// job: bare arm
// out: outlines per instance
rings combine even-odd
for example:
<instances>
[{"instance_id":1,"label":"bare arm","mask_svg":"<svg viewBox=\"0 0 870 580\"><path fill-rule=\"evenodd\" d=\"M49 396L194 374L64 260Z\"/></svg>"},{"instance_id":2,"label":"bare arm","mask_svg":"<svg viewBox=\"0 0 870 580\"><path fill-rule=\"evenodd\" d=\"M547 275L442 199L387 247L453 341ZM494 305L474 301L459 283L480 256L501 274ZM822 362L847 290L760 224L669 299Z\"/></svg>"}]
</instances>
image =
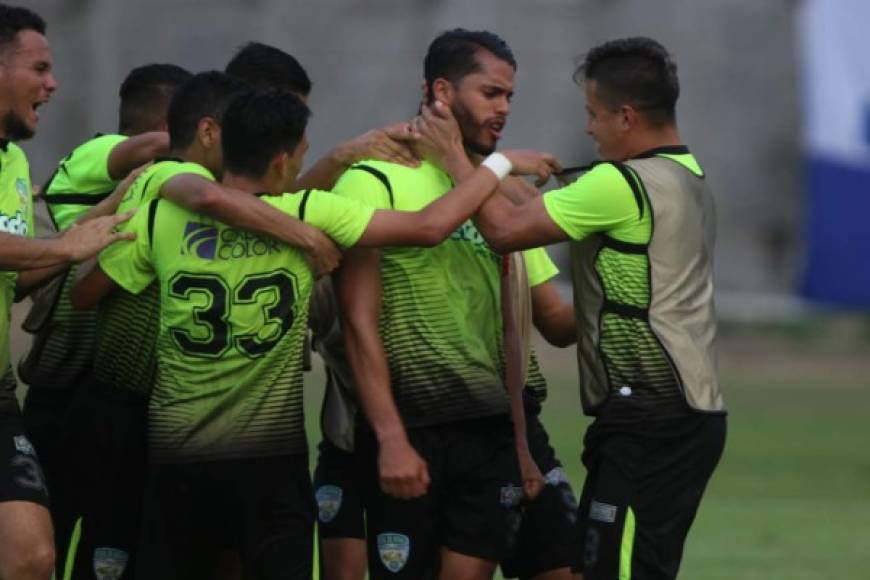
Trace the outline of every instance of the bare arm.
<instances>
[{"instance_id":1,"label":"bare arm","mask_svg":"<svg viewBox=\"0 0 870 580\"><path fill-rule=\"evenodd\" d=\"M492 249L497 252L502 253L549 245L570 239L568 235L552 220L546 210L542 197L532 199L520 205L515 205L502 196L492 196L485 202L476 215L475 224Z\"/></svg>"},{"instance_id":2,"label":"bare arm","mask_svg":"<svg viewBox=\"0 0 870 580\"><path fill-rule=\"evenodd\" d=\"M205 214L229 225L275 239L303 251L317 276L327 273L336 267L341 257L340 251L330 239L318 229L280 211L249 194L232 190L196 175L182 174L171 178L161 187L161 195L169 200L195 212Z\"/></svg>"},{"instance_id":3,"label":"bare arm","mask_svg":"<svg viewBox=\"0 0 870 580\"><path fill-rule=\"evenodd\" d=\"M167 154L169 150L169 140L168 133L160 131L154 131L133 136L119 143L111 150L107 162L108 175L114 180L122 179L135 169L151 161L156 157Z\"/></svg>"},{"instance_id":4,"label":"bare arm","mask_svg":"<svg viewBox=\"0 0 870 580\"><path fill-rule=\"evenodd\" d=\"M347 354L353 373L361 406L377 438L379 449L378 467L381 487L386 493L403 498L418 497L426 493L430 481L427 465L410 444L391 391L389 369L378 327L381 302L380 253L376 250L352 249L336 274L336 291L341 310L341 320Z\"/></svg>"},{"instance_id":5,"label":"bare arm","mask_svg":"<svg viewBox=\"0 0 870 580\"><path fill-rule=\"evenodd\" d=\"M510 401L510 408L514 431L515 442L525 496L530 500L536 497L545 484L539 468L532 458L528 444L523 396L524 382L522 358L524 355L514 315L511 288L511 279L507 264L502 268L501 283L501 304L503 324L506 384Z\"/></svg>"},{"instance_id":6,"label":"bare arm","mask_svg":"<svg viewBox=\"0 0 870 580\"><path fill-rule=\"evenodd\" d=\"M353 164L366 159L376 159L414 167L419 166L419 161L407 144L412 138L407 123L398 123L389 126L373 130L339 145L319 160L303 175L297 178L295 189L300 190L313 188L327 190L331 190L343 172Z\"/></svg>"},{"instance_id":7,"label":"bare arm","mask_svg":"<svg viewBox=\"0 0 870 580\"><path fill-rule=\"evenodd\" d=\"M534 325L544 338L552 345L563 348L575 343L577 339L576 328L576 320L574 308L572 304L563 300L555 286L552 282L545 282L531 288L532 298L533 320Z\"/></svg>"},{"instance_id":8,"label":"bare arm","mask_svg":"<svg viewBox=\"0 0 870 580\"><path fill-rule=\"evenodd\" d=\"M90 309L95 307L101 300L117 288L117 284L108 276L104 272L95 260L89 267L82 268L85 273L79 277L79 279L74 286L71 295L71 302L74 308L78 310Z\"/></svg>"}]
</instances>

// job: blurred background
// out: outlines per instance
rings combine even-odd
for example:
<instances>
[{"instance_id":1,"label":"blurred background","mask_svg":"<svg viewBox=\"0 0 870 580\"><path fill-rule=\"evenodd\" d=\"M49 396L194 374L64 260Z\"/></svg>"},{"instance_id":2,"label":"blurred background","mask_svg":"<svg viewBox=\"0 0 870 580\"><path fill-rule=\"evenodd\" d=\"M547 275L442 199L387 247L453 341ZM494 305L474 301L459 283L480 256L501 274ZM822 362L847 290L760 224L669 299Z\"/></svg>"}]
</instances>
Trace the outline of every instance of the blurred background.
<instances>
[{"instance_id":1,"label":"blurred background","mask_svg":"<svg viewBox=\"0 0 870 580\"><path fill-rule=\"evenodd\" d=\"M410 117L417 110L425 49L437 33L456 26L494 30L512 46L518 61L514 102L503 146L548 149L568 165L590 162L596 153L586 134L583 94L571 79L576 61L594 44L617 37L646 34L663 42L677 61L682 90L677 112L682 136L705 168L716 197L718 214L717 305L721 320L721 374L731 415L729 445L688 542L682 579L867 579L870 557L870 359L870 80L863 29L870 17L867 0L473 0L27 0L47 20L60 88L50 104L42 109L38 136L23 144L31 160L34 183L43 183L59 159L92 134L117 130L117 89L130 68L150 62L172 62L193 70L222 69L237 48L251 39L273 44L297 56L313 80L310 161L340 141L380 125ZM579 455L585 420L580 412L573 349L559 350L539 345L551 392L544 419L578 489L583 476ZM315 371L306 383L313 445L322 379ZM17 333L13 347L18 354L27 348L27 336ZM562 264L564 247L550 252Z\"/></svg>"}]
</instances>

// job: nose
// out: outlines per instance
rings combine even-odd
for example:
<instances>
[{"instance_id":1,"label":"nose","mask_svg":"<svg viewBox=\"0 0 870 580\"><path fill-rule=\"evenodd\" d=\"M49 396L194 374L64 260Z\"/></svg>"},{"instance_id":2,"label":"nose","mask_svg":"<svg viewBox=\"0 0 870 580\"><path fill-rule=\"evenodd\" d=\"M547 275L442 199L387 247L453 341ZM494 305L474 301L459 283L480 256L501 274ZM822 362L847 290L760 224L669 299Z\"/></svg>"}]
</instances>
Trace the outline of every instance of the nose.
<instances>
[{"instance_id":1,"label":"nose","mask_svg":"<svg viewBox=\"0 0 870 580\"><path fill-rule=\"evenodd\" d=\"M44 84L44 89L50 93L52 93L58 88L58 83L56 78L53 73L49 72L46 76Z\"/></svg>"},{"instance_id":2,"label":"nose","mask_svg":"<svg viewBox=\"0 0 870 580\"><path fill-rule=\"evenodd\" d=\"M496 109L496 114L506 116L510 113L510 102L507 97L503 97L497 100Z\"/></svg>"}]
</instances>

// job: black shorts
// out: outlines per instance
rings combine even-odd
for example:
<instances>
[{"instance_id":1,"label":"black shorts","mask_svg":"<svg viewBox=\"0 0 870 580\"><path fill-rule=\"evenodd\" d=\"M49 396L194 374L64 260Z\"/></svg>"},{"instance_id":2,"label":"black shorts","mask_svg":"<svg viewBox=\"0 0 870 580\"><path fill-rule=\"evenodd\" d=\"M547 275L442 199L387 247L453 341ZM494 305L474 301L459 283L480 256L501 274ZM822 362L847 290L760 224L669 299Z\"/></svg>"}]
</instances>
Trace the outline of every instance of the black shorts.
<instances>
[{"instance_id":1,"label":"black shorts","mask_svg":"<svg viewBox=\"0 0 870 580\"><path fill-rule=\"evenodd\" d=\"M409 500L393 497L381 492L377 470L378 446L372 433L366 426L356 430L357 456L364 483L363 490L366 515L370 579L376 580L381 578L421 580L437 576L441 546L465 555L498 562L509 554L519 526L522 488L512 482L520 481L511 421L504 415L408 429L408 436L412 445L427 463L431 482L429 491L425 496Z\"/></svg>"},{"instance_id":2,"label":"black shorts","mask_svg":"<svg viewBox=\"0 0 870 580\"><path fill-rule=\"evenodd\" d=\"M356 461L353 453L344 450L324 439L320 444L317 464L314 475L314 495L318 510L318 534L321 539L346 538L365 539L365 522L360 481L356 468Z\"/></svg>"},{"instance_id":3,"label":"black shorts","mask_svg":"<svg viewBox=\"0 0 870 580\"><path fill-rule=\"evenodd\" d=\"M664 420L648 420L638 424L606 424L597 419L588 429L584 442L583 462L588 472L578 510L578 520L583 547L583 580L599 580L629 577L635 580L676 578L685 540L698 508L705 488L722 454L726 431L725 415L691 413L684 417Z\"/></svg>"},{"instance_id":4,"label":"black shorts","mask_svg":"<svg viewBox=\"0 0 870 580\"><path fill-rule=\"evenodd\" d=\"M144 395L118 390L102 390L86 386L77 392L67 414L64 431L71 461L75 468L75 484L74 507L80 519L80 535L70 543L69 551L73 558L72 578L76 580L94 580L105 577L127 580L133 577L141 529L146 468L148 400Z\"/></svg>"},{"instance_id":5,"label":"black shorts","mask_svg":"<svg viewBox=\"0 0 870 580\"><path fill-rule=\"evenodd\" d=\"M527 436L532 456L545 478L547 483L534 501L525 505L514 555L501 563L503 575L508 578L531 578L541 573L567 567L575 570L579 564L580 544L577 529L577 500L562 465L549 442L549 438L534 408L526 405Z\"/></svg>"},{"instance_id":6,"label":"black shorts","mask_svg":"<svg viewBox=\"0 0 870 580\"><path fill-rule=\"evenodd\" d=\"M17 402L4 404L0 410L0 460L3 466L0 470L0 502L9 501L29 501L49 508L49 496L44 474L35 449L27 435Z\"/></svg>"},{"instance_id":7,"label":"black shorts","mask_svg":"<svg viewBox=\"0 0 870 580\"><path fill-rule=\"evenodd\" d=\"M155 496L163 513L166 540L172 564L172 572L169 577L182 580L212 579L220 552L236 551L240 554L245 577L254 580L290 580L311 578L313 553L314 503L307 454L213 461L195 463L161 464L151 466Z\"/></svg>"}]
</instances>

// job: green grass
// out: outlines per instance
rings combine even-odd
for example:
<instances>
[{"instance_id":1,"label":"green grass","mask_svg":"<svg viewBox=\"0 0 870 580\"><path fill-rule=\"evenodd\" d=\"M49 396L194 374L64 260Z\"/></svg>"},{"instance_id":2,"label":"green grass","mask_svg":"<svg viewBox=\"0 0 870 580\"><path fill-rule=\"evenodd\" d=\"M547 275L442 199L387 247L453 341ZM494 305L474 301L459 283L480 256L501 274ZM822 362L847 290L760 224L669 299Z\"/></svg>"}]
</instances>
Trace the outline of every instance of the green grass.
<instances>
[{"instance_id":1,"label":"green grass","mask_svg":"<svg viewBox=\"0 0 870 580\"><path fill-rule=\"evenodd\" d=\"M684 580L862 580L870 577L870 419L870 387L867 372L839 373L796 371L773 364L761 368L733 365L721 373L730 418L727 449L710 485L688 540L680 578ZM544 422L575 486L579 490L584 473L579 461L582 436L588 421L579 411L575 364L571 352L544 349L541 360L550 383L550 397L544 408ZM316 374L308 380L307 407L312 446L318 441L317 424L320 395Z\"/></svg>"}]
</instances>

